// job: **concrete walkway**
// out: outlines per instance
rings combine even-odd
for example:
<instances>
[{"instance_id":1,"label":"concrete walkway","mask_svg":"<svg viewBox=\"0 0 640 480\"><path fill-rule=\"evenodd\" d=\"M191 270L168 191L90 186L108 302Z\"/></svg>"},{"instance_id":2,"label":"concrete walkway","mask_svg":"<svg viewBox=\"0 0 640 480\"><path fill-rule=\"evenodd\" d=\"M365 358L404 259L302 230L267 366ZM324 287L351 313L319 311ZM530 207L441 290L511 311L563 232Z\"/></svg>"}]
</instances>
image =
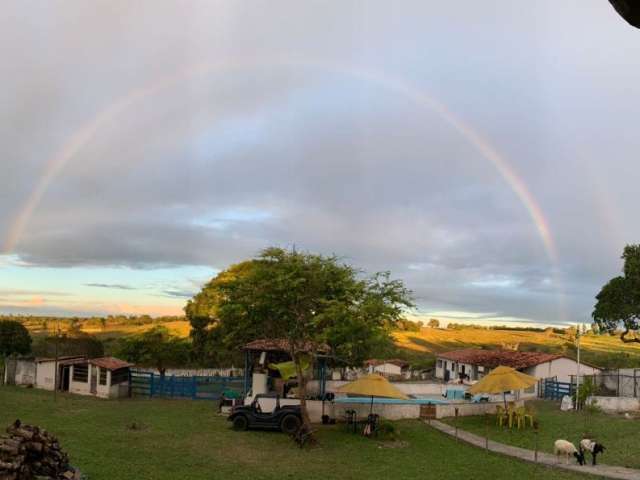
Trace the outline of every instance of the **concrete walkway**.
<instances>
[{"instance_id":1,"label":"concrete walkway","mask_svg":"<svg viewBox=\"0 0 640 480\"><path fill-rule=\"evenodd\" d=\"M571 457L572 464L566 465L563 460L559 463L555 455L542 452L538 452L537 457L537 463L555 468L559 468L579 473L585 473L607 478L626 480L640 480L640 470L601 464L595 466L587 465L581 466L575 463L575 458ZM489 440L487 448L491 451L530 462L536 462L534 451L517 447L507 445ZM472 445L482 448L486 448L486 438L458 429L457 434L458 439ZM425 423L438 430L451 436L456 436L455 427L436 420L432 420L429 422L425 421ZM588 461L591 460L589 456Z\"/></svg>"}]
</instances>

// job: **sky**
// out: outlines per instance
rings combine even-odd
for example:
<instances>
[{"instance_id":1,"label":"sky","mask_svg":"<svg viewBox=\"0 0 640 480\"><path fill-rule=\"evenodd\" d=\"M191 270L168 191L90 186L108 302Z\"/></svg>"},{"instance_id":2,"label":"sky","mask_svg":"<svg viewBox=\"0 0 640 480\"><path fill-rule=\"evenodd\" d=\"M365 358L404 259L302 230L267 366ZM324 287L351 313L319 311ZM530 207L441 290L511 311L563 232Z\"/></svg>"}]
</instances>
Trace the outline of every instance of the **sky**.
<instances>
[{"instance_id":1,"label":"sky","mask_svg":"<svg viewBox=\"0 0 640 480\"><path fill-rule=\"evenodd\" d=\"M414 291L417 317L492 323L548 324L589 323L595 296L604 283L620 272L623 245L640 242L640 223L637 213L640 89L640 32L626 24L605 0L514 2L510 0L420 1L100 1L8 1L0 18L0 146L0 313L75 315L139 314L180 315L187 300L215 273L272 245L337 256L366 272L389 271Z\"/></svg>"}]
</instances>

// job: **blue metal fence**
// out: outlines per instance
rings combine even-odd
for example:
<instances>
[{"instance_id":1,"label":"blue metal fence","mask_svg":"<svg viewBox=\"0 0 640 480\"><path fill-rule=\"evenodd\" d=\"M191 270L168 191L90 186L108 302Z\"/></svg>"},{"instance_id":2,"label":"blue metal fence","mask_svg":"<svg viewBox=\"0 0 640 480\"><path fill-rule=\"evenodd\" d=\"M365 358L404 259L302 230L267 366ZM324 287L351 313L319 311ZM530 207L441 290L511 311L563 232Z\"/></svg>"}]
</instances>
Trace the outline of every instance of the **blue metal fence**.
<instances>
[{"instance_id":1,"label":"blue metal fence","mask_svg":"<svg viewBox=\"0 0 640 480\"><path fill-rule=\"evenodd\" d=\"M565 395L572 396L576 386L568 382L559 382L554 379L544 379L544 398L554 400L561 400Z\"/></svg>"},{"instance_id":2,"label":"blue metal fence","mask_svg":"<svg viewBox=\"0 0 640 480\"><path fill-rule=\"evenodd\" d=\"M165 397L172 398L190 398L195 400L202 399L216 400L220 398L223 392L231 391L241 395L243 387L243 377L195 376L186 377L180 376L162 376L149 372L131 371L130 380L130 388L131 396Z\"/></svg>"}]
</instances>

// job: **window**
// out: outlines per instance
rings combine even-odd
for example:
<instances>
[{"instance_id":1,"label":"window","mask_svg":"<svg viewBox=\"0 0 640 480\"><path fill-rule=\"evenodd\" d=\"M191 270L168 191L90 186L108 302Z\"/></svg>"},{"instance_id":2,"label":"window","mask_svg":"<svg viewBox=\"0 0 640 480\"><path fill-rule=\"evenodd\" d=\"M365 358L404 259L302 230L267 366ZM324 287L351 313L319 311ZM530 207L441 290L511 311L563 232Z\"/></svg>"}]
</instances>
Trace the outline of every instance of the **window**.
<instances>
[{"instance_id":1,"label":"window","mask_svg":"<svg viewBox=\"0 0 640 480\"><path fill-rule=\"evenodd\" d=\"M100 368L99 384L102 385L107 385L107 370L103 368Z\"/></svg>"},{"instance_id":2,"label":"window","mask_svg":"<svg viewBox=\"0 0 640 480\"><path fill-rule=\"evenodd\" d=\"M73 382L79 382L88 383L88 364L77 364L73 366Z\"/></svg>"},{"instance_id":3,"label":"window","mask_svg":"<svg viewBox=\"0 0 640 480\"><path fill-rule=\"evenodd\" d=\"M442 360L437 360L437 368L442 368L443 363Z\"/></svg>"}]
</instances>

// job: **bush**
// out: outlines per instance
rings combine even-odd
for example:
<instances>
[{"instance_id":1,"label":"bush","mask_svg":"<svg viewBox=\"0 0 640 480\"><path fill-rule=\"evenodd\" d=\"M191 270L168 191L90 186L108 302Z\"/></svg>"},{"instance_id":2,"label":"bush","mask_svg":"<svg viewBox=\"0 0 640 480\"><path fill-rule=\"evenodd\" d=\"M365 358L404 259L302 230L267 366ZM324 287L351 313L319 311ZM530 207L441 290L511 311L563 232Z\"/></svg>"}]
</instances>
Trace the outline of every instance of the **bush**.
<instances>
[{"instance_id":1,"label":"bush","mask_svg":"<svg viewBox=\"0 0 640 480\"><path fill-rule=\"evenodd\" d=\"M390 440L395 441L398 437L398 432L394 423L390 421L386 420L381 420L379 426L378 431L379 437L383 440Z\"/></svg>"}]
</instances>

